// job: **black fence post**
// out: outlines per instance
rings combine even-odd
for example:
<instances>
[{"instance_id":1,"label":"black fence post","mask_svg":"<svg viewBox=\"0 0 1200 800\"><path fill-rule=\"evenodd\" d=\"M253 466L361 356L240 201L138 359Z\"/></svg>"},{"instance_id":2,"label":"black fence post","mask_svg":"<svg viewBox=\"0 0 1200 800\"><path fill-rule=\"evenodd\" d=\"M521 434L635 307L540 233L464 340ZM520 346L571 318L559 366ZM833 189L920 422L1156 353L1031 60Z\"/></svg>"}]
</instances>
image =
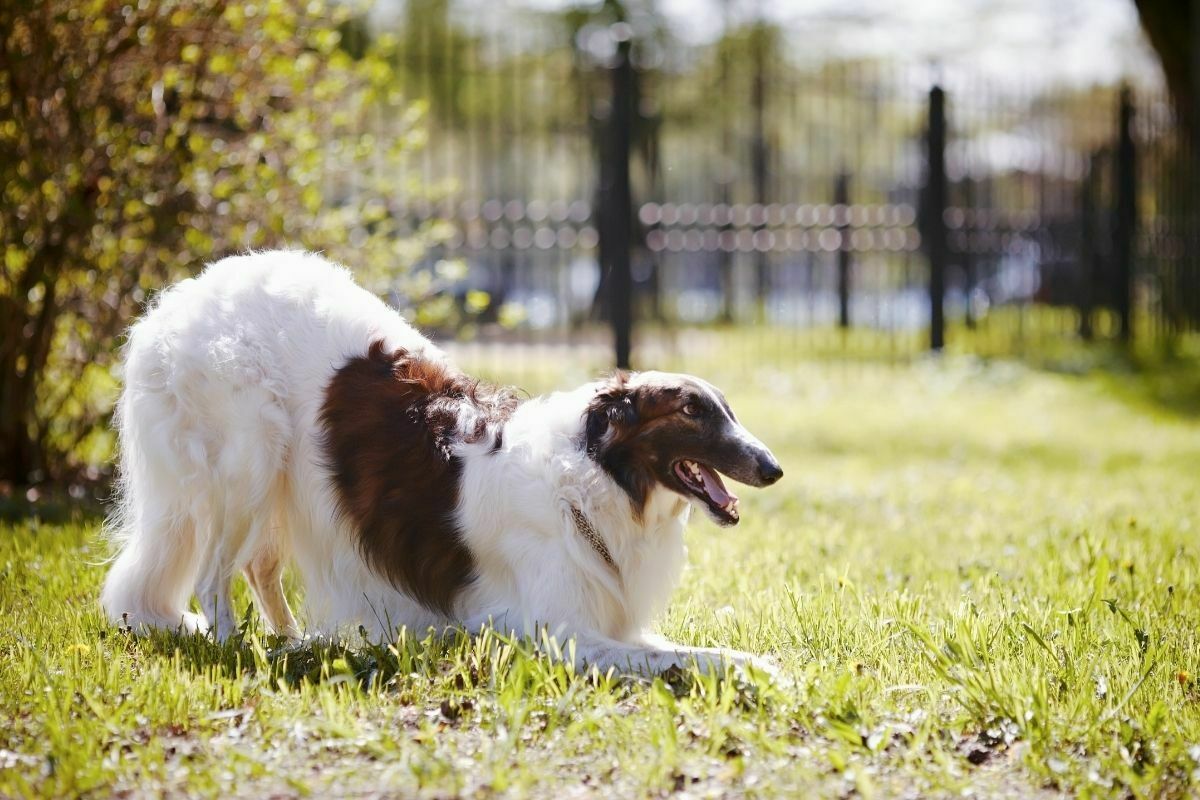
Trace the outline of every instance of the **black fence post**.
<instances>
[{"instance_id":1,"label":"black fence post","mask_svg":"<svg viewBox=\"0 0 1200 800\"><path fill-rule=\"evenodd\" d=\"M609 241L604 248L609 260L610 315L614 336L616 366L620 369L631 369L633 310L631 261L633 208L630 179L630 155L632 144L634 77L630 54L630 41L620 41L615 63L611 70L612 97L607 142L603 150L609 162L607 170L602 169L608 180L608 185L602 187L601 198L606 207L600 214L608 222L601 230L601 235L607 234Z\"/></svg>"},{"instance_id":2,"label":"black fence post","mask_svg":"<svg viewBox=\"0 0 1200 800\"><path fill-rule=\"evenodd\" d=\"M930 90L929 99L927 143L928 153L928 165L924 198L926 248L930 267L929 287L930 301L930 348L935 351L943 350L945 342L944 294L948 252L945 214L947 199L947 185L945 163L946 130L945 107L945 93L941 87L936 85Z\"/></svg>"},{"instance_id":3,"label":"black fence post","mask_svg":"<svg viewBox=\"0 0 1200 800\"><path fill-rule=\"evenodd\" d=\"M1091 341L1094 333L1092 316L1096 297L1097 262L1096 235L1096 214L1100 174L1102 167L1102 151L1097 150L1090 155L1087 172L1080 186L1080 223L1079 304L1079 337L1085 341Z\"/></svg>"},{"instance_id":4,"label":"black fence post","mask_svg":"<svg viewBox=\"0 0 1200 800\"><path fill-rule=\"evenodd\" d=\"M840 242L837 258L837 281L839 304L839 326L843 329L850 328L850 242L849 175L841 171L835 181L833 201L839 215L835 220L840 236Z\"/></svg>"},{"instance_id":5,"label":"black fence post","mask_svg":"<svg viewBox=\"0 0 1200 800\"><path fill-rule=\"evenodd\" d=\"M1119 322L1119 335L1122 342L1128 343L1132 338L1133 291L1134 273L1133 262L1137 225L1137 202L1136 154L1133 131L1134 103L1130 87L1124 86L1120 91L1118 117L1118 139L1116 153L1116 201L1113 248L1115 289L1114 296Z\"/></svg>"},{"instance_id":6,"label":"black fence post","mask_svg":"<svg viewBox=\"0 0 1200 800\"><path fill-rule=\"evenodd\" d=\"M732 323L735 318L735 287L734 260L732 252L725 248L717 248L717 258L718 278L721 295L721 322ZM720 186L719 201L727 210L731 207L731 195L729 183L723 181ZM731 214L720 227L721 235L726 235L724 231L734 231ZM731 149L730 140L726 139L724 143L724 152L729 153Z\"/></svg>"},{"instance_id":7,"label":"black fence post","mask_svg":"<svg viewBox=\"0 0 1200 800\"><path fill-rule=\"evenodd\" d=\"M1181 209L1175 215L1178 221L1172 227L1179 230L1187 256L1177 258L1172 270L1172 279L1169 291L1172 297L1172 338L1183 330L1200 331L1200 48L1193 44L1200 41L1200 14L1194 3L1191 8L1191 61L1190 65L1192 118L1190 126L1186 124L1179 136L1182 152L1182 197L1176 201Z\"/></svg>"},{"instance_id":8,"label":"black fence post","mask_svg":"<svg viewBox=\"0 0 1200 800\"><path fill-rule=\"evenodd\" d=\"M752 170L754 201L765 210L769 191L769 151L766 133L766 91L767 83L765 53L765 44L759 41L754 53L754 73L751 91L751 101L753 117ZM764 318L770 289L770 264L767 251L756 247L755 260L756 309L759 320ZM765 228L765 221L754 225L756 232Z\"/></svg>"},{"instance_id":9,"label":"black fence post","mask_svg":"<svg viewBox=\"0 0 1200 800\"><path fill-rule=\"evenodd\" d=\"M974 250L976 238L976 181L968 175L964 177L961 183L964 218L961 235L962 245L958 252L963 281L964 309L964 321L967 328L973 331L976 327L976 318L973 306L973 297L976 281L974 258Z\"/></svg>"}]
</instances>

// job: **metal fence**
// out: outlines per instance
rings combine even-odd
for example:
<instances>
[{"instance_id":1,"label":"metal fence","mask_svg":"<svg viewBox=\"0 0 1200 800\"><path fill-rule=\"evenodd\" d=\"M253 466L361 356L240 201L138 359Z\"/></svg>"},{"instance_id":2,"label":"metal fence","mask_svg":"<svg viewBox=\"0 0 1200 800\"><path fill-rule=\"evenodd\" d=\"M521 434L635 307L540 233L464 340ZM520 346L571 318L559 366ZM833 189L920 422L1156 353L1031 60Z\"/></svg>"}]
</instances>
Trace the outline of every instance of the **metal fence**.
<instances>
[{"instance_id":1,"label":"metal fence","mask_svg":"<svg viewBox=\"0 0 1200 800\"><path fill-rule=\"evenodd\" d=\"M1059 339L1107 338L1157 344L1173 341L1200 323L1200 273L1195 248L1196 170L1192 147L1160 93L1109 88L1051 89L1027 83L1002 85L921 65L834 62L802 67L782 56L778 30L753 24L705 47L685 46L642 24L500 8L457 22L444 3L407 20L400 66L406 93L426 105L427 140L398 187L419 187L417 202L398 199L393 212L418 227L438 221L442 230L422 269L455 260L464 267L446 291L471 312L471 324L440 332L485 359L489 343L504 343L511 371L513 353L523 353L535 370L550 351L587 365L697 363L711 358L784 359L807 354L904 358L942 347L984 353L1009 353ZM379 136L393 135L392 121L380 120Z\"/></svg>"}]
</instances>

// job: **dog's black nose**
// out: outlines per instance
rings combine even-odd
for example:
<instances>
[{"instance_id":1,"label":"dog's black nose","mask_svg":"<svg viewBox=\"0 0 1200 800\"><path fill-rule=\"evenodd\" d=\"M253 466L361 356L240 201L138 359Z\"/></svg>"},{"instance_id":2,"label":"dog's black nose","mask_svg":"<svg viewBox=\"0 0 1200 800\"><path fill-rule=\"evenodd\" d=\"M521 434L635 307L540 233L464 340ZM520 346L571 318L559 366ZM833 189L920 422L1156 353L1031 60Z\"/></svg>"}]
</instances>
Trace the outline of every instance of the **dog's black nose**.
<instances>
[{"instance_id":1,"label":"dog's black nose","mask_svg":"<svg viewBox=\"0 0 1200 800\"><path fill-rule=\"evenodd\" d=\"M759 477L763 485L769 485L774 483L780 479L783 475L783 470L779 463L770 457L764 457L759 459L758 466Z\"/></svg>"}]
</instances>

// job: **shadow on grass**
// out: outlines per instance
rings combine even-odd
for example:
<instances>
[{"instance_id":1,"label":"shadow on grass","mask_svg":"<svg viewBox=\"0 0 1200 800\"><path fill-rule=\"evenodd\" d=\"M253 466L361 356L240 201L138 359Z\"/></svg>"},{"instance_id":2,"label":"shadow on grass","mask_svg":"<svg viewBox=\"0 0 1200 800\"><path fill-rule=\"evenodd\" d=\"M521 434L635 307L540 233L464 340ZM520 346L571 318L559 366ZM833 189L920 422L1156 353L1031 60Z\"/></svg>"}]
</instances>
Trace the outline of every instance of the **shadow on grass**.
<instances>
[{"instance_id":1,"label":"shadow on grass","mask_svg":"<svg viewBox=\"0 0 1200 800\"><path fill-rule=\"evenodd\" d=\"M202 634L180 634L156 631L138 637L123 629L119 635L128 637L128 647L176 660L190 672L232 679L256 675L273 688L293 692L306 685L344 685L368 693L401 693L420 686L437 698L453 698L440 708L444 716L454 717L456 700L518 684L525 688L522 694L544 693L549 686L556 695L572 683L617 696L626 696L658 682L677 697L713 690L719 683L733 690L733 703L747 709L767 701L762 685L731 668L716 675L703 675L696 670L674 667L653 678L631 673L585 669L578 673L567 664L556 644L537 646L532 639L508 637L488 628L473 636L460 629L428 630L422 639L401 630L393 642L372 642L363 630L350 640L316 637L297 642L259 632L256 621L246 619L239 633L222 643Z\"/></svg>"},{"instance_id":2,"label":"shadow on grass","mask_svg":"<svg viewBox=\"0 0 1200 800\"><path fill-rule=\"evenodd\" d=\"M17 522L34 519L51 524L100 524L106 515L106 501L99 499L109 493L105 484L97 484L87 487L44 484L33 487L16 487L0 481L0 522Z\"/></svg>"},{"instance_id":3,"label":"shadow on grass","mask_svg":"<svg viewBox=\"0 0 1200 800\"><path fill-rule=\"evenodd\" d=\"M175 633L155 630L138 636L123 628L118 635L128 637L128 646L167 658L176 658L186 670L199 674L216 673L224 677L262 676L273 688L293 689L305 684L351 684L365 691L379 691L391 686L398 675L436 675L445 670L469 639L464 633L452 631L440 634L432 630L421 640L403 634L391 643L374 643L364 636L342 639L311 637L299 642L266 633L252 621L244 622L238 633L221 643L208 635Z\"/></svg>"},{"instance_id":4,"label":"shadow on grass","mask_svg":"<svg viewBox=\"0 0 1200 800\"><path fill-rule=\"evenodd\" d=\"M1106 373L1103 379L1116 396L1128 402L1188 418L1200 418L1200 362L1173 362L1163 366L1139 367L1128 376L1112 372Z\"/></svg>"},{"instance_id":5,"label":"shadow on grass","mask_svg":"<svg viewBox=\"0 0 1200 800\"><path fill-rule=\"evenodd\" d=\"M1167 352L1145 353L1131 352L1114 345L1096 345L1085 347L1081 346L1054 356L1041 355L1022 359L1029 367L1053 373L1094 377L1117 399L1133 407L1183 418L1200 418L1200 354Z\"/></svg>"}]
</instances>

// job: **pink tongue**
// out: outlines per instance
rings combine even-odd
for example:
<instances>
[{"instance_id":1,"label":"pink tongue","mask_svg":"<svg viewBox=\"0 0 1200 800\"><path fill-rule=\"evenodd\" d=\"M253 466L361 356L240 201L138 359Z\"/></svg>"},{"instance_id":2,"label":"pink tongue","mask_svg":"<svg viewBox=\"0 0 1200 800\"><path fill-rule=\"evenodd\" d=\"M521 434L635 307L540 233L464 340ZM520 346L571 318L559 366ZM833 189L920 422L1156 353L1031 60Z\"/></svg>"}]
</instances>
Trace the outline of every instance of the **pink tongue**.
<instances>
[{"instance_id":1,"label":"pink tongue","mask_svg":"<svg viewBox=\"0 0 1200 800\"><path fill-rule=\"evenodd\" d=\"M729 493L725 488L719 477L705 466L697 464L702 478L704 489L710 500L717 506L722 507L732 500L737 500L736 496Z\"/></svg>"}]
</instances>

